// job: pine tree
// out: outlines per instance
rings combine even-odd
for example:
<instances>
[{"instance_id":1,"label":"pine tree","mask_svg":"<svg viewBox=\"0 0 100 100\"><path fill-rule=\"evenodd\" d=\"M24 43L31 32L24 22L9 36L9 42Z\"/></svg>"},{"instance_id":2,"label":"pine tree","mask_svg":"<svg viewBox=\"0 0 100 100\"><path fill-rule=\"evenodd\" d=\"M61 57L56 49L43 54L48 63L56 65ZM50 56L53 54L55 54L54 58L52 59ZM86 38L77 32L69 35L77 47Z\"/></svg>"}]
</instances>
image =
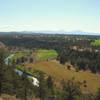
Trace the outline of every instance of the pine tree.
<instances>
[{"instance_id":1,"label":"pine tree","mask_svg":"<svg viewBox=\"0 0 100 100\"><path fill-rule=\"evenodd\" d=\"M19 80L20 83L18 84L20 84L17 91L17 95L20 99L21 97L21 100L29 100L29 99L33 94L33 86L31 82L29 80L27 76L26 71L24 71L22 76L21 77L20 82Z\"/></svg>"},{"instance_id":2,"label":"pine tree","mask_svg":"<svg viewBox=\"0 0 100 100\"><path fill-rule=\"evenodd\" d=\"M55 91L53 78L50 76L48 76L47 81L46 79L48 92L48 97L50 100L54 100L56 98Z\"/></svg>"},{"instance_id":3,"label":"pine tree","mask_svg":"<svg viewBox=\"0 0 100 100\"><path fill-rule=\"evenodd\" d=\"M80 95L81 93L80 86L81 85L73 80L68 80L67 82L63 82L63 86L64 96L64 100L75 100L75 97Z\"/></svg>"},{"instance_id":4,"label":"pine tree","mask_svg":"<svg viewBox=\"0 0 100 100\"><path fill-rule=\"evenodd\" d=\"M0 49L0 96L2 92L2 85L4 78L3 76L4 72L5 65L4 64L4 50L2 49Z\"/></svg>"},{"instance_id":5,"label":"pine tree","mask_svg":"<svg viewBox=\"0 0 100 100\"><path fill-rule=\"evenodd\" d=\"M97 92L96 99L96 100L100 100L100 87Z\"/></svg>"},{"instance_id":6,"label":"pine tree","mask_svg":"<svg viewBox=\"0 0 100 100\"><path fill-rule=\"evenodd\" d=\"M39 86L37 90L38 93L37 94L40 99L41 100L48 100L46 99L47 97L47 87L45 79L45 75L44 77L45 73L41 72L43 71L36 70L35 73L39 82Z\"/></svg>"},{"instance_id":7,"label":"pine tree","mask_svg":"<svg viewBox=\"0 0 100 100\"><path fill-rule=\"evenodd\" d=\"M48 76L47 81L47 85L49 89L53 89L53 80L51 76Z\"/></svg>"}]
</instances>

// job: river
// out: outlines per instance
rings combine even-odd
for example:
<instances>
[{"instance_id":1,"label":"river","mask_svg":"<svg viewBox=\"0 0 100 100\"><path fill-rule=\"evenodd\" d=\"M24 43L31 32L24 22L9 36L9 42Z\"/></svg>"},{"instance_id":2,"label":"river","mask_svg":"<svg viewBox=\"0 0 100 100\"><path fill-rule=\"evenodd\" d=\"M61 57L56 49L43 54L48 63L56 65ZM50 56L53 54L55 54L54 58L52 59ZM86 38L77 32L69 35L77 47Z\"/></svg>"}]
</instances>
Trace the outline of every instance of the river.
<instances>
[{"instance_id":1,"label":"river","mask_svg":"<svg viewBox=\"0 0 100 100\"><path fill-rule=\"evenodd\" d=\"M39 87L39 83L38 79L26 73L27 77L32 79L32 84L35 86ZM10 55L4 60L6 65L8 65L10 63L12 63L8 61L12 61L11 60L14 55L15 54L12 54ZM23 75L23 71L16 69L15 68L15 72L19 75L22 76Z\"/></svg>"}]
</instances>

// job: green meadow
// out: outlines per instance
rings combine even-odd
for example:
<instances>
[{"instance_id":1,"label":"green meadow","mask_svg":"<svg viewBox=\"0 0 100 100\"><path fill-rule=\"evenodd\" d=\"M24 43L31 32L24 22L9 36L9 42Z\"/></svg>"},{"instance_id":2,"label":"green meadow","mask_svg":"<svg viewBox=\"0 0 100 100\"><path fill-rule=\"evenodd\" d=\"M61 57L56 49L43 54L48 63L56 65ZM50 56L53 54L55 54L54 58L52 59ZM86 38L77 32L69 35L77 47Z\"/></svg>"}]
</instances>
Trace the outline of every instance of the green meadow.
<instances>
[{"instance_id":1,"label":"green meadow","mask_svg":"<svg viewBox=\"0 0 100 100\"><path fill-rule=\"evenodd\" d=\"M14 54L14 55L12 59L17 59L22 57L26 57L26 56L30 55L30 51L19 51L15 53Z\"/></svg>"},{"instance_id":2,"label":"green meadow","mask_svg":"<svg viewBox=\"0 0 100 100\"><path fill-rule=\"evenodd\" d=\"M37 50L36 55L37 60L41 61L46 60L52 59L56 58L58 54L57 53L55 50L47 50L39 49L41 50Z\"/></svg>"},{"instance_id":3,"label":"green meadow","mask_svg":"<svg viewBox=\"0 0 100 100\"><path fill-rule=\"evenodd\" d=\"M93 46L100 46L100 39L98 39L96 40L90 44Z\"/></svg>"}]
</instances>

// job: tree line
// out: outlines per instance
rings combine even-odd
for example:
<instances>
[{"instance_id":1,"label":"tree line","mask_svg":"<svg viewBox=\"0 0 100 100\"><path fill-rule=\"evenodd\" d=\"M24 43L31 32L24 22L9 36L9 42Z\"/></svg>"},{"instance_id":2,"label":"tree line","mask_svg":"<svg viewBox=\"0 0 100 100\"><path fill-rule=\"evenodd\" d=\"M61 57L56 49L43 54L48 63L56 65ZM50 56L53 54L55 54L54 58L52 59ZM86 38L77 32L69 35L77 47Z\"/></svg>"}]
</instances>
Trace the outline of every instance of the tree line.
<instances>
[{"instance_id":1,"label":"tree line","mask_svg":"<svg viewBox=\"0 0 100 100\"><path fill-rule=\"evenodd\" d=\"M71 66L72 64L74 68L78 70L85 70L83 71L88 70L89 70L94 73L100 73L100 52L91 51L87 50L83 51L74 50L70 48L65 48L60 51L62 52L59 52L58 59L59 60L61 64L65 64L66 62L70 62Z\"/></svg>"}]
</instances>

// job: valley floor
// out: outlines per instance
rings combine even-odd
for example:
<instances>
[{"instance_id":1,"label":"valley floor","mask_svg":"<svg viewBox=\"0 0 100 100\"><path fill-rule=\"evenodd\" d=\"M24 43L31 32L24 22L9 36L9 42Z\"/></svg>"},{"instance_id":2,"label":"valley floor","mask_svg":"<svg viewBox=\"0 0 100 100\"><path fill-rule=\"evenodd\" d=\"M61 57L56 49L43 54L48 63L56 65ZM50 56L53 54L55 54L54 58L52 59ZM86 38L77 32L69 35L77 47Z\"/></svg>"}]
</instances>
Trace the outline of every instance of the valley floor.
<instances>
[{"instance_id":1,"label":"valley floor","mask_svg":"<svg viewBox=\"0 0 100 100\"><path fill-rule=\"evenodd\" d=\"M85 86L83 84L81 87L84 93L85 92L93 92L97 90L98 87L99 89L100 85L100 75L94 74L88 71L81 71L77 72L73 69L68 70L67 67L68 66L62 65L58 62L59 61L53 60L49 61L42 61L34 63L26 64L25 66L26 68L30 68L31 66L32 70L40 70L44 72L48 75L51 75L56 81L58 83L63 79L65 80L72 79L74 76L75 80L76 80L82 83L85 81L86 81Z\"/></svg>"}]
</instances>

